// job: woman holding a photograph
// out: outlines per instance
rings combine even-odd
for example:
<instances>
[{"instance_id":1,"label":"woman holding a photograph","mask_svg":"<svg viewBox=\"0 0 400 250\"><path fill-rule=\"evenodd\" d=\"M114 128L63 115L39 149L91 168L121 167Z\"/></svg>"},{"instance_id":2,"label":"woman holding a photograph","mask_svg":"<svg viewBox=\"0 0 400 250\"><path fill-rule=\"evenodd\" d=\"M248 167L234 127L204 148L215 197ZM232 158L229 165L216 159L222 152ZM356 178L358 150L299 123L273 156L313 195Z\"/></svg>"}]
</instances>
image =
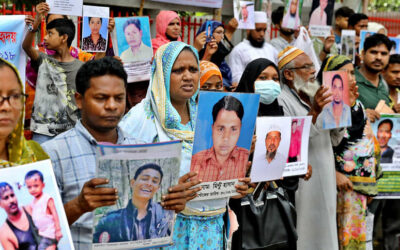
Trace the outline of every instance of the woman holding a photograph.
<instances>
[{"instance_id":1,"label":"woman holding a photograph","mask_svg":"<svg viewBox=\"0 0 400 250\"><path fill-rule=\"evenodd\" d=\"M146 142L152 142L178 140L182 140L181 176L190 171L190 161L192 154L194 136L195 120L197 109L196 99L199 86L199 61L196 49L182 42L172 42L162 46L158 49L153 61L150 84L146 98L142 102L131 109L123 119L120 125L126 132ZM225 242L223 216L226 211L227 199L203 201L189 201L182 212L178 214L175 224L174 235L174 249L196 249L200 248L215 249L222 249ZM237 191L245 196L248 179L244 179L245 184L237 187ZM197 182L196 173L191 173L192 183ZM187 197L188 201L196 197L196 193ZM196 192L201 190L197 187Z\"/></svg>"},{"instance_id":2,"label":"woman holding a photograph","mask_svg":"<svg viewBox=\"0 0 400 250\"><path fill-rule=\"evenodd\" d=\"M323 80L322 76L324 71L345 71L348 73L349 95L351 106L351 112L352 126L345 129L344 137L335 137L336 132L332 129L331 136L335 156L336 174L336 180L338 192L337 197L337 220L339 241L340 249L364 249L366 246L366 227L367 205L373 196L378 194L377 181L381 174L381 170L379 165L380 157L380 150L379 145L373 133L364 108L360 101L357 100L359 94L354 73L354 66L351 60L347 57L342 55L328 57L321 66L321 69L316 78L321 84ZM342 138L340 141L334 138Z\"/></svg>"},{"instance_id":3,"label":"woman holding a photograph","mask_svg":"<svg viewBox=\"0 0 400 250\"><path fill-rule=\"evenodd\" d=\"M89 26L91 31L91 34L87 37L83 38L82 46L82 50L95 52L96 51L105 51L106 49L106 39L102 37L100 32L102 25L103 19L99 17L88 17Z\"/></svg>"}]
</instances>

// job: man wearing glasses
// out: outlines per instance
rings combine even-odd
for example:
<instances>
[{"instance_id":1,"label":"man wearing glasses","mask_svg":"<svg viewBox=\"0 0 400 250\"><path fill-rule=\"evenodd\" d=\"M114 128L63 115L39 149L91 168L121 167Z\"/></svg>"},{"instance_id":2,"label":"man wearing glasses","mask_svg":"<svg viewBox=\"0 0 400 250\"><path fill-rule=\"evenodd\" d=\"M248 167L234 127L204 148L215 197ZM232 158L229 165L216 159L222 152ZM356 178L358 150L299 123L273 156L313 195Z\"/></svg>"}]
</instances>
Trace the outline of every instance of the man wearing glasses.
<instances>
[{"instance_id":1,"label":"man wearing glasses","mask_svg":"<svg viewBox=\"0 0 400 250\"><path fill-rule=\"evenodd\" d=\"M307 182L300 180L298 190L296 194L297 228L298 235L297 250L319 249L334 250L338 249L336 221L336 189L335 166L330 131L321 129L322 125L320 119L317 119L323 108L326 104L330 103L332 94L328 94L328 88L320 85L314 80L316 71L310 58L301 50L290 46L289 46L278 54L279 61L278 66L280 71L282 82L282 91L278 99L279 104L283 107L285 116L312 116L312 123L310 131L309 153L309 163L313 168L313 177Z\"/></svg>"}]
</instances>

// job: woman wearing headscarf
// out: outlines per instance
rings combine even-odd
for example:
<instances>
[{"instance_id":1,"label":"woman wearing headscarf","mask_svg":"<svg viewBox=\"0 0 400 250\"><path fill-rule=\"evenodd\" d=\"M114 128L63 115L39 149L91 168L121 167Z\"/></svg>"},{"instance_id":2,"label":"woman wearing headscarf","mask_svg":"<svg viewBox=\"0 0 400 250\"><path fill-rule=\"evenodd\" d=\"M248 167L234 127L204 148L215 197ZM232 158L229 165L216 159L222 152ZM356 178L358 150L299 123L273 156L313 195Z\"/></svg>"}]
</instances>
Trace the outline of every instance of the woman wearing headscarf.
<instances>
[{"instance_id":1,"label":"woman wearing headscarf","mask_svg":"<svg viewBox=\"0 0 400 250\"><path fill-rule=\"evenodd\" d=\"M217 65L219 68L223 78L223 84L225 88L230 88L232 84L232 73L230 68L225 61L225 57L231 52L234 47L228 38L224 34L225 30L223 24L219 22L215 21L209 21L202 24L197 33L196 36L197 37L206 31L208 27L207 23L210 23L211 29L210 29L212 36L211 41L205 44L199 52L199 56L201 60L209 61Z\"/></svg>"},{"instance_id":2,"label":"woman wearing headscarf","mask_svg":"<svg viewBox=\"0 0 400 250\"><path fill-rule=\"evenodd\" d=\"M176 140L182 140L182 149L180 175L184 175L190 171L190 164L194 137L195 119L197 108L196 101L199 85L199 63L197 51L194 47L181 42L172 42L159 47L153 60L150 83L146 98L139 104L130 110L120 123L122 129L133 136L149 143ZM186 208L178 215L175 223L173 248L180 249L196 249L200 248L215 249L222 249L224 244L224 223L223 216L226 210L227 199L217 199L219 200L191 201L186 204ZM237 186L237 191L244 195L247 190L247 184ZM192 174L192 182L195 182L195 174ZM192 200L196 196L189 196L187 200ZM248 182L248 179L240 179L244 182Z\"/></svg>"},{"instance_id":3,"label":"woman wearing headscarf","mask_svg":"<svg viewBox=\"0 0 400 250\"><path fill-rule=\"evenodd\" d=\"M16 68L8 62L0 58L0 140L0 168L9 167L16 165L26 164L41 160L48 159L48 155L42 149L39 144L34 141L26 141L24 135L24 104L25 96L23 92L23 85Z\"/></svg>"},{"instance_id":4,"label":"woman wearing headscarf","mask_svg":"<svg viewBox=\"0 0 400 250\"><path fill-rule=\"evenodd\" d=\"M202 60L201 62L200 60L200 90L217 91L224 91L224 89L222 75L218 67L214 63L207 61Z\"/></svg>"},{"instance_id":5,"label":"woman wearing headscarf","mask_svg":"<svg viewBox=\"0 0 400 250\"><path fill-rule=\"evenodd\" d=\"M322 84L324 71L346 71L348 74L349 94L351 106L352 127L344 128L344 136L339 140L335 140L336 136L332 130L332 141L335 158L336 176L336 181L338 190L337 199L337 219L339 242L340 249L365 249L366 245L366 226L367 204L369 198L378 194L377 183L377 179L382 174L379 166L380 154L379 144L374 136L363 106L357 99L359 95L354 73L354 66L348 57L342 55L338 55L327 58L323 63L320 71L317 76L317 80Z\"/></svg>"},{"instance_id":6,"label":"woman wearing headscarf","mask_svg":"<svg viewBox=\"0 0 400 250\"><path fill-rule=\"evenodd\" d=\"M173 11L165 10L161 10L156 18L156 38L152 39L153 55L155 55L158 48L163 45L172 41L181 41L181 21L177 13Z\"/></svg>"}]
</instances>

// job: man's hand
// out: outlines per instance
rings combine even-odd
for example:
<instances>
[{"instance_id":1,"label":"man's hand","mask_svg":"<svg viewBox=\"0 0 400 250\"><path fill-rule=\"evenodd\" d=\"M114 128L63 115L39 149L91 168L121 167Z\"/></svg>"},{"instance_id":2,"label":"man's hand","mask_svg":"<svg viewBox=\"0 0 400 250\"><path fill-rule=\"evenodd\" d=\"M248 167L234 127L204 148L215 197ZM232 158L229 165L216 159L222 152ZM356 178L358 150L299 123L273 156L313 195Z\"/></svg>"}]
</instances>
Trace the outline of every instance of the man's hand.
<instances>
[{"instance_id":1,"label":"man's hand","mask_svg":"<svg viewBox=\"0 0 400 250\"><path fill-rule=\"evenodd\" d=\"M318 116L321 112L324 106L332 101L331 100L332 93L329 93L328 95L328 88L322 85L318 90L315 95L314 100L310 113L313 117L312 122L315 123Z\"/></svg>"},{"instance_id":2,"label":"man's hand","mask_svg":"<svg viewBox=\"0 0 400 250\"><path fill-rule=\"evenodd\" d=\"M380 114L376 111L372 109L366 109L366 112L367 116L371 123L374 123L375 121L380 119Z\"/></svg>"},{"instance_id":3,"label":"man's hand","mask_svg":"<svg viewBox=\"0 0 400 250\"><path fill-rule=\"evenodd\" d=\"M240 178L239 181L243 184L238 184L235 186L237 194L238 193L240 194L232 197L234 199L239 199L245 197L248 193L249 188L249 184L251 181L252 180L248 177L244 178Z\"/></svg>"},{"instance_id":4,"label":"man's hand","mask_svg":"<svg viewBox=\"0 0 400 250\"><path fill-rule=\"evenodd\" d=\"M353 185L349 178L348 178L343 174L339 172L336 171L336 177L337 189L340 191L352 191L353 189Z\"/></svg>"},{"instance_id":5,"label":"man's hand","mask_svg":"<svg viewBox=\"0 0 400 250\"><path fill-rule=\"evenodd\" d=\"M169 210L173 210L177 213L181 212L186 207L186 202L191 200L197 197L197 192L201 190L201 187L192 188L202 182L196 178L197 173L193 172L190 172L179 178L178 184L168 189L169 193L162 196L162 200L161 204L163 208Z\"/></svg>"},{"instance_id":6,"label":"man's hand","mask_svg":"<svg viewBox=\"0 0 400 250\"><path fill-rule=\"evenodd\" d=\"M234 18L232 18L224 28L225 30L225 36L228 40L232 40L231 39L238 26L238 21Z\"/></svg>"},{"instance_id":7,"label":"man's hand","mask_svg":"<svg viewBox=\"0 0 400 250\"><path fill-rule=\"evenodd\" d=\"M400 113L400 104L398 103L399 104L395 104L393 107L394 112L396 113Z\"/></svg>"},{"instance_id":8,"label":"man's hand","mask_svg":"<svg viewBox=\"0 0 400 250\"><path fill-rule=\"evenodd\" d=\"M312 167L309 163L308 166L308 167L306 175L305 174L303 178L306 182L307 181L312 177Z\"/></svg>"},{"instance_id":9,"label":"man's hand","mask_svg":"<svg viewBox=\"0 0 400 250\"><path fill-rule=\"evenodd\" d=\"M324 52L328 52L330 53L332 47L335 42L335 37L332 31L332 34L330 36L326 37L326 38L323 45L324 45L323 50Z\"/></svg>"},{"instance_id":10,"label":"man's hand","mask_svg":"<svg viewBox=\"0 0 400 250\"><path fill-rule=\"evenodd\" d=\"M349 97L350 105L356 104L355 103L359 96L358 87L356 84L356 82L353 83L353 84L349 86Z\"/></svg>"},{"instance_id":11,"label":"man's hand","mask_svg":"<svg viewBox=\"0 0 400 250\"><path fill-rule=\"evenodd\" d=\"M206 32L204 31L202 32L196 36L194 43L194 47L200 52L206 42Z\"/></svg>"},{"instance_id":12,"label":"man's hand","mask_svg":"<svg viewBox=\"0 0 400 250\"><path fill-rule=\"evenodd\" d=\"M78 197L79 207L83 213L92 211L99 207L115 205L118 198L118 192L116 188L96 187L99 185L108 184L109 180L102 178L94 178L85 183Z\"/></svg>"}]
</instances>

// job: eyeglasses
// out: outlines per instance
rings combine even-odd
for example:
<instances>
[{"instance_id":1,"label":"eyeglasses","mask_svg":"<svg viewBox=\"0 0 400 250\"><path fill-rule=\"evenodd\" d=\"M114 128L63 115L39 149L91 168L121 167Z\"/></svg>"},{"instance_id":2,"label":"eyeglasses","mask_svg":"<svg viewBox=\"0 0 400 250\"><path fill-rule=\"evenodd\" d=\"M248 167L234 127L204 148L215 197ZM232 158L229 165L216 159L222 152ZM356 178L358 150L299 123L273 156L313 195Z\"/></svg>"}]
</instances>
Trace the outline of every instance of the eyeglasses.
<instances>
[{"instance_id":1,"label":"eyeglasses","mask_svg":"<svg viewBox=\"0 0 400 250\"><path fill-rule=\"evenodd\" d=\"M307 71L314 70L315 68L314 64L307 64L300 67L296 67L290 68L288 69L305 69Z\"/></svg>"},{"instance_id":2,"label":"eyeglasses","mask_svg":"<svg viewBox=\"0 0 400 250\"><path fill-rule=\"evenodd\" d=\"M23 104L23 102L28 96L28 95L20 93L16 94L13 94L9 96L0 96L0 106L2 106L6 100L9 104L14 108L21 108Z\"/></svg>"}]
</instances>

